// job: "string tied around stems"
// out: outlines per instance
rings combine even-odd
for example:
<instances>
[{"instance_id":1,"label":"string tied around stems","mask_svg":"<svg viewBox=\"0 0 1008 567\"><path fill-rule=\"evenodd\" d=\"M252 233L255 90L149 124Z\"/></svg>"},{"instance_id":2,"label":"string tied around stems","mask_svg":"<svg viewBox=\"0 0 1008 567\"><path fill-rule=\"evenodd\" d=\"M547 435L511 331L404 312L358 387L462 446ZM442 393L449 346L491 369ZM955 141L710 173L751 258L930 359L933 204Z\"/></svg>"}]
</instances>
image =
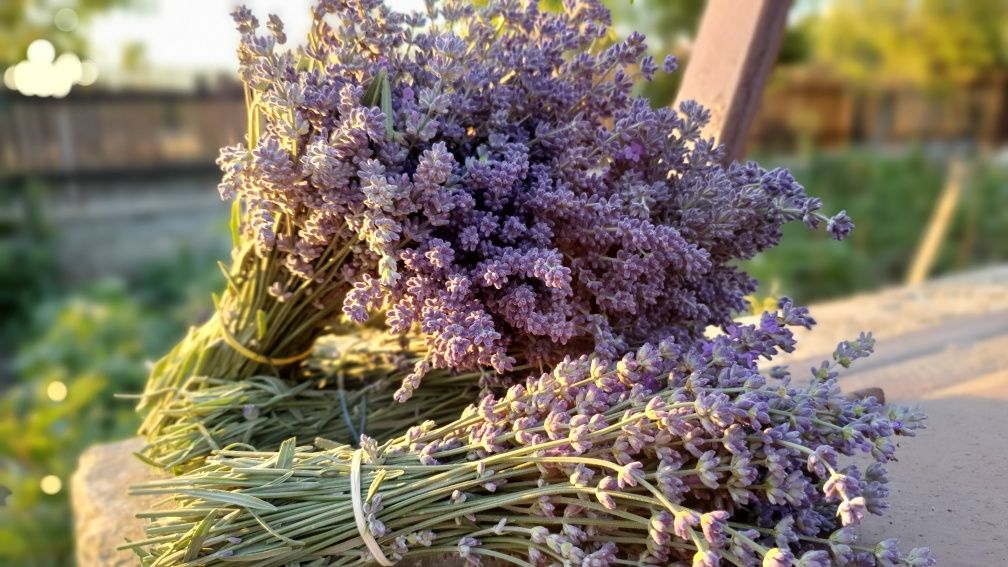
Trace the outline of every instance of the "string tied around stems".
<instances>
[{"instance_id":1,"label":"string tied around stems","mask_svg":"<svg viewBox=\"0 0 1008 567\"><path fill-rule=\"evenodd\" d=\"M350 471L350 482L351 500L355 523L362 540L374 559L381 565L385 567L396 565L385 556L377 541L368 531L366 523L366 516L363 509L363 500L361 492L361 467L364 448L359 448L354 451Z\"/></svg>"},{"instance_id":2,"label":"string tied around stems","mask_svg":"<svg viewBox=\"0 0 1008 567\"><path fill-rule=\"evenodd\" d=\"M338 377L338 387L337 391L339 399L342 419L348 430L348 434L352 445L360 447L362 438L365 434L368 414L367 407L367 390L362 390L362 393L358 411L360 416L359 427L355 428L350 416L350 412L345 395L344 379L341 373Z\"/></svg>"},{"instance_id":3,"label":"string tied around stems","mask_svg":"<svg viewBox=\"0 0 1008 567\"><path fill-rule=\"evenodd\" d=\"M285 366L305 360L313 353L313 346L298 354L292 356L275 358L265 356L254 351L239 342L230 332L227 328L227 325L222 323L220 326L224 340L232 349L254 362L264 365L269 365L275 367Z\"/></svg>"}]
</instances>

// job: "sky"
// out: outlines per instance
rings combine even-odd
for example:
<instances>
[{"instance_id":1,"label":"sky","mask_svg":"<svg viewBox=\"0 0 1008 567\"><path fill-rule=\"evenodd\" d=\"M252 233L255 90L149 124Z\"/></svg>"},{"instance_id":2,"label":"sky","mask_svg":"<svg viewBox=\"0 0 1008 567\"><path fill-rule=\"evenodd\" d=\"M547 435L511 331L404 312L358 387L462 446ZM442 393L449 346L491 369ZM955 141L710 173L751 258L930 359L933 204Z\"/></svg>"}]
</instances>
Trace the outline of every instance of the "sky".
<instances>
[{"instance_id":1,"label":"sky","mask_svg":"<svg viewBox=\"0 0 1008 567\"><path fill-rule=\"evenodd\" d=\"M150 7L117 9L95 16L88 25L87 34L93 50L92 54L100 68L111 69L118 67L124 45L136 42L143 44L145 60L155 68L219 71L232 71L238 68L234 52L239 38L229 14L238 3L245 3L262 22L269 13L275 13L284 21L287 34L292 41L305 37L309 23L309 8L313 2L306 0L156 0L149 0ZM424 0L388 0L388 4L397 10L410 11L422 9Z\"/></svg>"}]
</instances>

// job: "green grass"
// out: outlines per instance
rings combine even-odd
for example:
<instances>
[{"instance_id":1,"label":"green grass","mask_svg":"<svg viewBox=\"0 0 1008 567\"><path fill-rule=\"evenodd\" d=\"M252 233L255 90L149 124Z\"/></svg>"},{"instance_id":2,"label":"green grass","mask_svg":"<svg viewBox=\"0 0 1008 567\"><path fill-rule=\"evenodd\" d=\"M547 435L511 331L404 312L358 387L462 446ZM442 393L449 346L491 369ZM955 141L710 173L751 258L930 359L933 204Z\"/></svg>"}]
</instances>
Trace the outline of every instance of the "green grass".
<instances>
[{"instance_id":1,"label":"green grass","mask_svg":"<svg viewBox=\"0 0 1008 567\"><path fill-rule=\"evenodd\" d=\"M789 165L810 194L821 197L828 212L846 209L857 226L848 240L836 243L821 233L812 233L798 223L786 227L781 245L748 262L746 268L762 282L760 294L789 295L801 303L841 296L899 283L903 280L945 182L945 164L943 160L927 158L920 150L887 155L864 149L829 154L817 153ZM1008 171L991 163L973 165L951 226L943 242L932 273L935 275L1008 260ZM773 158L761 161L765 164L773 163Z\"/></svg>"},{"instance_id":2,"label":"green grass","mask_svg":"<svg viewBox=\"0 0 1008 567\"><path fill-rule=\"evenodd\" d=\"M140 393L147 375L146 360L161 356L181 335L186 326L206 315L210 291L221 285L211 258L204 263L182 256L167 263L149 266L132 279L99 281L78 292L37 302L32 310L31 322L21 327L21 342L13 363L14 383L0 394L0 484L13 492L0 516L0 565L37 566L73 564L72 519L69 508L69 480L81 452L92 443L133 436L139 423L132 402L114 399L117 393ZM53 495L44 493L40 481L49 474L59 478L63 487ZM48 389L55 383L65 385L66 399L53 398Z\"/></svg>"}]
</instances>

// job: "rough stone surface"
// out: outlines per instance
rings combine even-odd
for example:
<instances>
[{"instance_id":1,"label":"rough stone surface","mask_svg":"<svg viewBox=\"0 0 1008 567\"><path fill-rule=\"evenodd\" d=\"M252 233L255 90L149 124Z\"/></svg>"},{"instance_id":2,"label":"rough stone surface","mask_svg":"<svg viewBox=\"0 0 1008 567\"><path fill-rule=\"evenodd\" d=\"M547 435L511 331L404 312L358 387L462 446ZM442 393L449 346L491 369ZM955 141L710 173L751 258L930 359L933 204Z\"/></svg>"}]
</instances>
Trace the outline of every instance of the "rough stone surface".
<instances>
[{"instance_id":1,"label":"rough stone surface","mask_svg":"<svg viewBox=\"0 0 1008 567\"><path fill-rule=\"evenodd\" d=\"M139 437L121 441L93 446L83 453L71 482L71 496L75 520L76 563L81 567L99 566L104 567L132 566L137 564L136 557L129 551L116 551L116 547L129 539L137 540L143 537L142 523L133 516L137 511L154 505L155 497L127 497L124 492L129 485L155 478L153 470L134 457L133 453L141 448L143 442Z\"/></svg>"},{"instance_id":2,"label":"rough stone surface","mask_svg":"<svg viewBox=\"0 0 1008 567\"><path fill-rule=\"evenodd\" d=\"M901 443L899 461L891 464L892 508L886 516L868 518L862 531L865 542L898 537L903 547L930 546L941 566L962 567L1002 564L1008 555L1008 543L1002 531L1008 524L1008 460L1003 431L1008 408L1008 292L1008 266L939 280L914 288L899 288L813 306L811 310L821 325L799 338L799 350L789 357L796 376L831 351L839 340L850 338L862 329L873 330L878 338L877 354L846 372L840 381L846 391L878 385L890 402L919 404L929 416L929 429ZM100 567L136 564L130 555L113 551L126 537L139 538L142 524L131 516L135 511L149 506L151 501L125 495L125 487L151 478L151 472L130 454L140 446L139 438L92 448L83 455L72 485L80 567ZM460 563L456 558L434 558L415 565L451 567Z\"/></svg>"}]
</instances>

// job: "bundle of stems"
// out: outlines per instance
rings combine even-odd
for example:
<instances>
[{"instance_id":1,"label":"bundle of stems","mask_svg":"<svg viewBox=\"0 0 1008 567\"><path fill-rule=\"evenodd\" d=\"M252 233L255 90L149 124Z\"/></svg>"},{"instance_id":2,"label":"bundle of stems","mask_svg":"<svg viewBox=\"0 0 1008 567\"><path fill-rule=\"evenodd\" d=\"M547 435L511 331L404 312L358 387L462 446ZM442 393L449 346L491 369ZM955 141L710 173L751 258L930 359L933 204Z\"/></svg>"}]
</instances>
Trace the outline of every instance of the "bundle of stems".
<instances>
[{"instance_id":1,"label":"bundle of stems","mask_svg":"<svg viewBox=\"0 0 1008 567\"><path fill-rule=\"evenodd\" d=\"M320 337L311 356L302 366L298 375L290 379L259 374L240 381L202 376L191 376L159 412L171 422L141 449L138 456L152 466L180 472L197 467L210 452L238 443L261 450L276 450L283 441L292 436L307 440L320 437L346 444L356 444L361 435L383 440L398 436L417 423L424 420L451 421L478 396L492 370L456 373L441 369L428 372L424 387L408 400L398 403L395 394L402 382L424 358L422 338L415 335L395 336L373 329L363 328L353 335Z\"/></svg>"},{"instance_id":2,"label":"bundle of stems","mask_svg":"<svg viewBox=\"0 0 1008 567\"><path fill-rule=\"evenodd\" d=\"M349 245L339 245L334 241L318 264L317 278L310 280L299 279L287 271L276 249L261 253L240 234L241 211L237 205L232 212L232 234L235 246L230 269L220 264L228 282L222 293L213 297L215 312L207 322L190 329L184 339L152 367L146 387L137 408L145 416L139 431L152 441L169 432L179 415L171 409L177 408L180 400L202 377L216 377L235 382L259 375L288 376L298 372L299 364L310 356L313 342L324 331L334 332L340 315L341 299L348 287L336 274L349 253ZM280 302L268 289L278 283L287 291ZM342 332L357 332L353 328Z\"/></svg>"},{"instance_id":3,"label":"bundle of stems","mask_svg":"<svg viewBox=\"0 0 1008 567\"><path fill-rule=\"evenodd\" d=\"M211 452L236 443L264 450L274 450L291 434L303 439L321 437L355 445L362 434L384 440L400 434L419 421L430 419L441 421L453 419L478 395L479 387L473 375L436 372L430 376L431 383L405 404L396 403L393 397L402 377L378 376L372 381L335 381L327 377L292 380L268 376L254 376L241 381L196 377L190 378L191 390L187 389L162 411L175 421L140 450L139 456L150 465L178 472L196 466Z\"/></svg>"},{"instance_id":4,"label":"bundle of stems","mask_svg":"<svg viewBox=\"0 0 1008 567\"><path fill-rule=\"evenodd\" d=\"M382 445L363 437L360 448L319 442L319 451L286 440L275 453L234 447L215 452L203 467L179 477L133 488L133 494L170 494L174 506L138 514L151 520L146 539L123 546L137 550L144 565L339 565L392 564L409 557L456 552L471 564L486 556L519 565L661 565L691 562L694 567L721 565L826 566L832 563L932 565L925 548L901 555L892 539L873 546L857 545L854 530L866 512L881 513L888 493L883 463L893 455L895 435L912 435L924 417L909 410L882 407L874 399L846 400L836 385L836 369L871 352L870 336L840 344L832 360L815 369L811 384L796 389L780 368L773 373L784 381L773 384L757 372L754 359L794 345L790 335L779 328L791 316L783 314L755 326L733 326L727 335L690 349L667 341L610 363L589 356L567 361L496 398L488 396L442 427L427 422ZM868 454L876 461L864 471L839 464L840 455Z\"/></svg>"}]
</instances>

